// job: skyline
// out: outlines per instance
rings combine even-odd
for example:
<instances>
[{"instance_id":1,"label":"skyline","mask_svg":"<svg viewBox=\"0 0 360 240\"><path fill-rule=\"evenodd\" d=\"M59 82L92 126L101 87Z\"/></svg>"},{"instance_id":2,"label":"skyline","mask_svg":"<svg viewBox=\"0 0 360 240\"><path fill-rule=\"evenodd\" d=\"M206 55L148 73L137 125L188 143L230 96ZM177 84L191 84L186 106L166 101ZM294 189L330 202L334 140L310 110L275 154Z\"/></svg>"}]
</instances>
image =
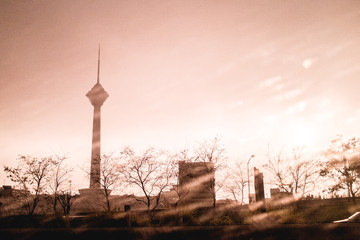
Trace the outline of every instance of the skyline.
<instances>
[{"instance_id":1,"label":"skyline","mask_svg":"<svg viewBox=\"0 0 360 240\"><path fill-rule=\"evenodd\" d=\"M69 164L75 168L90 168L92 110L85 95L96 81L98 43L101 43L101 83L111 96L102 108L102 150L106 153L117 151L126 146L142 149L150 146L175 151L185 147L192 147L201 141L221 136L231 161L247 160L253 153L256 157L251 163L258 167L266 163L266 153L268 141L273 154L281 149L304 145L310 150L322 150L338 134L349 136L360 136L360 97L358 93L360 70L359 39L360 3L356 1L335 1L328 5L326 1L295 1L290 3L281 1L261 1L254 3L243 1L193 1L186 3L179 1L108 1L104 2L90 1L1 1L0 6L0 51L2 55L0 62L0 97L1 165L14 165L18 154L38 156L69 153ZM74 183L77 189L88 185L84 172ZM0 180L7 185L11 183L1 170Z\"/></svg>"}]
</instances>

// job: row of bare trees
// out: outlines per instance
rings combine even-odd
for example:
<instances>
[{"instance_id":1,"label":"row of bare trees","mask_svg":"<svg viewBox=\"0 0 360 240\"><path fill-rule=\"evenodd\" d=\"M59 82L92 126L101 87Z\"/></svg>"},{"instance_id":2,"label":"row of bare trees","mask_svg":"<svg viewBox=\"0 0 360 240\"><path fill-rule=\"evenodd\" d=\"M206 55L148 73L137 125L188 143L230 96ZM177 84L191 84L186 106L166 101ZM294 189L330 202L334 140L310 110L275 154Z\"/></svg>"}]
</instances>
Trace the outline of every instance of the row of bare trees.
<instances>
[{"instance_id":1,"label":"row of bare trees","mask_svg":"<svg viewBox=\"0 0 360 240\"><path fill-rule=\"evenodd\" d=\"M41 197L48 193L51 197L50 200L52 203L54 211L56 214L58 202L60 204L65 214L70 212L72 194L71 190L68 186L71 169L63 162L68 158L63 156L54 156L37 158L36 157L20 155L18 158L19 163L17 167L11 167L5 166L4 169L11 181L13 181L21 191L17 193L17 196L22 208L30 215L32 215L40 202Z\"/></svg>"},{"instance_id":2,"label":"row of bare trees","mask_svg":"<svg viewBox=\"0 0 360 240\"><path fill-rule=\"evenodd\" d=\"M303 148L293 149L291 158L281 153L281 152L274 156L268 155L268 163L266 166L272 176L271 183L283 191L301 197L312 194L316 190L321 193L330 193L333 197L346 195L354 199L360 194L360 138L345 138L340 134L332 140L330 146L326 150L316 154L308 155L304 154Z\"/></svg>"},{"instance_id":3,"label":"row of bare trees","mask_svg":"<svg viewBox=\"0 0 360 240\"><path fill-rule=\"evenodd\" d=\"M211 162L214 169L208 169L209 172L216 171L216 181L209 178L208 190L213 199L213 207L216 207L216 195L220 191L229 195L240 204L244 203L248 184L245 161L239 161L231 168L227 162L226 151L218 137L211 140L203 142L193 149L186 149L174 154L149 148L138 154L128 146L115 154L102 154L101 159L101 172L100 185L103 189L106 201L106 211L112 211L112 204L110 197L111 189L121 193L131 190L135 200L144 204L150 213L154 211L162 204L167 204L163 193L171 189L176 193L177 199L174 204L176 207L185 195L179 188L178 179L178 161L197 162ZM284 192L301 197L313 193L315 188L321 186L322 190L327 191L335 195L345 190L350 197L355 198L360 192L360 139L356 138L347 139L337 138L332 143L331 147L325 152L310 157L304 153L303 149L299 148L292 151L291 155L280 152L274 156L268 151L268 162L265 166L271 178L269 183ZM65 163L67 157L53 156L40 158L28 156L19 156L19 164L16 168L8 167L3 167L8 176L21 190L21 196L23 207L28 214L33 214L40 200L40 196L46 194L51 196L53 209L56 214L58 203L62 208L64 213L69 213L72 203L73 194L69 185L71 170Z\"/></svg>"},{"instance_id":4,"label":"row of bare trees","mask_svg":"<svg viewBox=\"0 0 360 240\"><path fill-rule=\"evenodd\" d=\"M210 162L214 163L214 169L207 168L209 174L213 171L218 171L224 168L226 164L225 147L224 149L217 137L212 140L203 142L196 148L192 150L187 149L180 151L180 153L173 154L163 151L158 151L153 148L149 148L140 153L136 153L132 148L128 147L115 154L102 156L102 162L100 183L105 193L107 201L108 211L111 211L111 203L108 195L109 189L115 186L120 187L118 183L122 184L122 189L126 188L134 193L132 196L137 201L143 203L146 207L149 213L154 212L159 206L161 202L166 205L168 202L163 193L168 190L174 191L176 200L173 205L177 206L184 196L184 191L181 190L178 183L178 161L195 162ZM221 180L215 182L214 179L208 178L207 189L212 197L213 204L214 208L216 204L216 194L218 190L222 188L225 181Z\"/></svg>"},{"instance_id":5,"label":"row of bare trees","mask_svg":"<svg viewBox=\"0 0 360 240\"><path fill-rule=\"evenodd\" d=\"M149 148L137 155L130 147L126 147L119 153L108 155L102 155L102 159L100 183L106 198L106 207L107 211L111 211L112 208L109 196L112 188L119 190L128 189L128 190L132 189L136 194L131 195L137 201L145 204L149 212L152 212L159 206L161 197L164 190L168 189L174 183L175 170L175 162L172 157L163 152L157 151L153 148Z\"/></svg>"},{"instance_id":6,"label":"row of bare trees","mask_svg":"<svg viewBox=\"0 0 360 240\"><path fill-rule=\"evenodd\" d=\"M319 177L319 172L318 163L317 159L311 158L304 156L302 148L297 148L292 150L292 153L291 157L284 155L280 152L274 158L268 151L268 163L265 165L267 169L271 174L272 177L270 182L282 191L295 196L302 197L313 192Z\"/></svg>"}]
</instances>

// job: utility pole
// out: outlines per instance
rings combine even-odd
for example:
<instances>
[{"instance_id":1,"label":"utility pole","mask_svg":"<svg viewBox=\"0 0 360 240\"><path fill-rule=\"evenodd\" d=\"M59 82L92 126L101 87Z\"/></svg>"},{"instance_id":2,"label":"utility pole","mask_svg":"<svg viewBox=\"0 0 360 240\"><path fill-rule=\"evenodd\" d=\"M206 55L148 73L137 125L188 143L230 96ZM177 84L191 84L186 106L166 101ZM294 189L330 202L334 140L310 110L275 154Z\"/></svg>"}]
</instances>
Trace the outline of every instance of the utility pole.
<instances>
[{"instance_id":1,"label":"utility pole","mask_svg":"<svg viewBox=\"0 0 360 240\"><path fill-rule=\"evenodd\" d=\"M248 185L248 197L249 201L248 199L249 205L251 201L250 190L250 185L249 170L249 164L251 159L255 157L255 155L251 155L247 163L247 169Z\"/></svg>"}]
</instances>

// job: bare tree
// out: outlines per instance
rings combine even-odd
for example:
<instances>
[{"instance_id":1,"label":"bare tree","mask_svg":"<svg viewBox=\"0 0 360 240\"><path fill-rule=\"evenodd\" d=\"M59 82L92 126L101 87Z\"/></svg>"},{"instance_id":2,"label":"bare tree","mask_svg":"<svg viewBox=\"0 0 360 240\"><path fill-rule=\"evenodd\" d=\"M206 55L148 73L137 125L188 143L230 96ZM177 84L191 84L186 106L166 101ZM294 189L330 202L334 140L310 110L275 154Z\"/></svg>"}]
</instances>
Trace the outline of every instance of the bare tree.
<instances>
[{"instance_id":1,"label":"bare tree","mask_svg":"<svg viewBox=\"0 0 360 240\"><path fill-rule=\"evenodd\" d=\"M59 203L63 210L64 215L65 214L69 214L73 203L72 199L73 200L75 196L72 191L71 182L71 180L68 181L69 185L67 189L68 190L63 190L59 191L58 195L58 199Z\"/></svg>"},{"instance_id":2,"label":"bare tree","mask_svg":"<svg viewBox=\"0 0 360 240\"><path fill-rule=\"evenodd\" d=\"M359 166L360 156L355 156L351 158L345 157L341 159L334 158L325 164L325 167L321 170L320 175L324 177L328 177L333 180L333 184L328 189L330 193L335 193L343 189L346 190L349 197L355 198L360 191L360 185Z\"/></svg>"},{"instance_id":3,"label":"bare tree","mask_svg":"<svg viewBox=\"0 0 360 240\"><path fill-rule=\"evenodd\" d=\"M74 196L71 192L67 191L63 191L58 194L58 199L61 206L64 214L69 214L73 203L72 200L74 197Z\"/></svg>"},{"instance_id":4,"label":"bare tree","mask_svg":"<svg viewBox=\"0 0 360 240\"><path fill-rule=\"evenodd\" d=\"M202 162L206 163L207 162L213 163L213 167L211 164L205 164L208 174L211 175L217 172L219 173L217 175L218 177L216 182L214 178L209 178L207 187L208 186L207 190L209 191L212 196L213 200L213 207L216 207L216 194L220 189L224 187L228 175L220 175L219 172L226 167L225 160L227 159L225 155L225 149L218 137L213 138L215 139L209 141L205 141L199 145L197 149L195 150L195 154L194 161Z\"/></svg>"},{"instance_id":5,"label":"bare tree","mask_svg":"<svg viewBox=\"0 0 360 240\"><path fill-rule=\"evenodd\" d=\"M134 196L136 200L145 204L150 215L159 205L162 194L164 190L171 186L174 181L173 172L171 169L173 165L172 158L168 159L163 153L156 152L154 149L150 148L144 151L142 154L138 155L130 148L125 148L122 153L126 164L123 165L123 170L126 180L130 185L138 188L143 193L144 197L138 197Z\"/></svg>"},{"instance_id":6,"label":"bare tree","mask_svg":"<svg viewBox=\"0 0 360 240\"><path fill-rule=\"evenodd\" d=\"M317 160L313 159L309 160L303 154L303 149L293 149L293 153L292 158L287 158L283 156L281 152L273 159L268 152L268 160L267 169L269 170L273 177L272 181L277 185L279 189L291 194L296 195L300 195L301 197L310 192L314 189L316 180L318 175Z\"/></svg>"},{"instance_id":7,"label":"bare tree","mask_svg":"<svg viewBox=\"0 0 360 240\"><path fill-rule=\"evenodd\" d=\"M100 179L100 185L103 190L103 193L105 197L106 209L107 211L111 211L111 203L110 198L111 188L116 185L120 181L123 167L120 163L119 165L116 157L113 157L113 154L109 155L103 154L101 158Z\"/></svg>"},{"instance_id":8,"label":"bare tree","mask_svg":"<svg viewBox=\"0 0 360 240\"><path fill-rule=\"evenodd\" d=\"M3 170L7 173L7 177L12 181L15 182L22 191L23 195L21 199L23 202L23 207L29 215L32 215L38 205L40 199L40 195L44 193L46 189L46 185L49 181L50 174L52 169L56 164L54 157L45 157L39 158L30 156L26 156L20 155L18 158L19 163L17 167L13 168L5 166Z\"/></svg>"},{"instance_id":9,"label":"bare tree","mask_svg":"<svg viewBox=\"0 0 360 240\"><path fill-rule=\"evenodd\" d=\"M68 158L64 156L59 156L57 155L52 158L53 160L53 166L50 172L49 182L49 186L52 192L53 198L52 197L53 208L55 215L57 212L57 204L59 200L60 194L62 191L62 195L65 190L65 185L69 180L69 176L72 170L68 166L64 165L64 161Z\"/></svg>"},{"instance_id":10,"label":"bare tree","mask_svg":"<svg viewBox=\"0 0 360 240\"><path fill-rule=\"evenodd\" d=\"M320 174L322 177L326 177L331 180L331 185L328 190L333 194L343 190L347 191L348 196L353 198L354 200L360 191L360 138L353 138L345 139L340 135L332 141L331 147L324 153L328 160L323 164Z\"/></svg>"},{"instance_id":11,"label":"bare tree","mask_svg":"<svg viewBox=\"0 0 360 240\"><path fill-rule=\"evenodd\" d=\"M236 163L235 168L231 168L228 174L230 180L227 185L226 183L225 189L228 193L229 192L238 204L243 205L244 201L244 193L246 189L246 187L248 183L246 169L246 162L242 161Z\"/></svg>"}]
</instances>

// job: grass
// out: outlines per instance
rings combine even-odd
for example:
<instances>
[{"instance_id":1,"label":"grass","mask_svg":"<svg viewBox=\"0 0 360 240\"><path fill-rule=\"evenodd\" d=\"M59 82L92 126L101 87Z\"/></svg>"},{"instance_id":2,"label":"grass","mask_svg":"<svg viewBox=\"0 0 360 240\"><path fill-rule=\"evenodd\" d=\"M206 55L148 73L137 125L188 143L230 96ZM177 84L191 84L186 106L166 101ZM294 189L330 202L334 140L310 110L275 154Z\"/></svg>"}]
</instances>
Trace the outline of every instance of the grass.
<instances>
[{"instance_id":1,"label":"grass","mask_svg":"<svg viewBox=\"0 0 360 240\"><path fill-rule=\"evenodd\" d=\"M288 205L275 208L268 208L267 212L244 210L237 207L220 210L220 209L215 210L211 208L207 209L199 209L180 213L176 211L160 211L154 215L154 218L150 219L146 212L131 212L130 217L126 217L124 212L102 213L95 214L77 218L70 218L57 215L39 215L29 216L19 215L0 218L0 228L52 227L54 228L63 227L126 227L130 225L134 227L161 226L217 226L247 224L266 224L289 223L301 224L304 223L330 223L336 220L347 218L355 212L360 210L360 203L356 204L351 201L335 201L330 204L325 201L300 201Z\"/></svg>"},{"instance_id":2,"label":"grass","mask_svg":"<svg viewBox=\"0 0 360 240\"><path fill-rule=\"evenodd\" d=\"M360 205L352 203L342 203L331 205L322 205L316 204L308 206L300 206L295 203L285 208L280 209L269 212L270 215L276 216L280 218L282 223L330 223L336 220L347 218L355 212L360 210Z\"/></svg>"}]
</instances>

